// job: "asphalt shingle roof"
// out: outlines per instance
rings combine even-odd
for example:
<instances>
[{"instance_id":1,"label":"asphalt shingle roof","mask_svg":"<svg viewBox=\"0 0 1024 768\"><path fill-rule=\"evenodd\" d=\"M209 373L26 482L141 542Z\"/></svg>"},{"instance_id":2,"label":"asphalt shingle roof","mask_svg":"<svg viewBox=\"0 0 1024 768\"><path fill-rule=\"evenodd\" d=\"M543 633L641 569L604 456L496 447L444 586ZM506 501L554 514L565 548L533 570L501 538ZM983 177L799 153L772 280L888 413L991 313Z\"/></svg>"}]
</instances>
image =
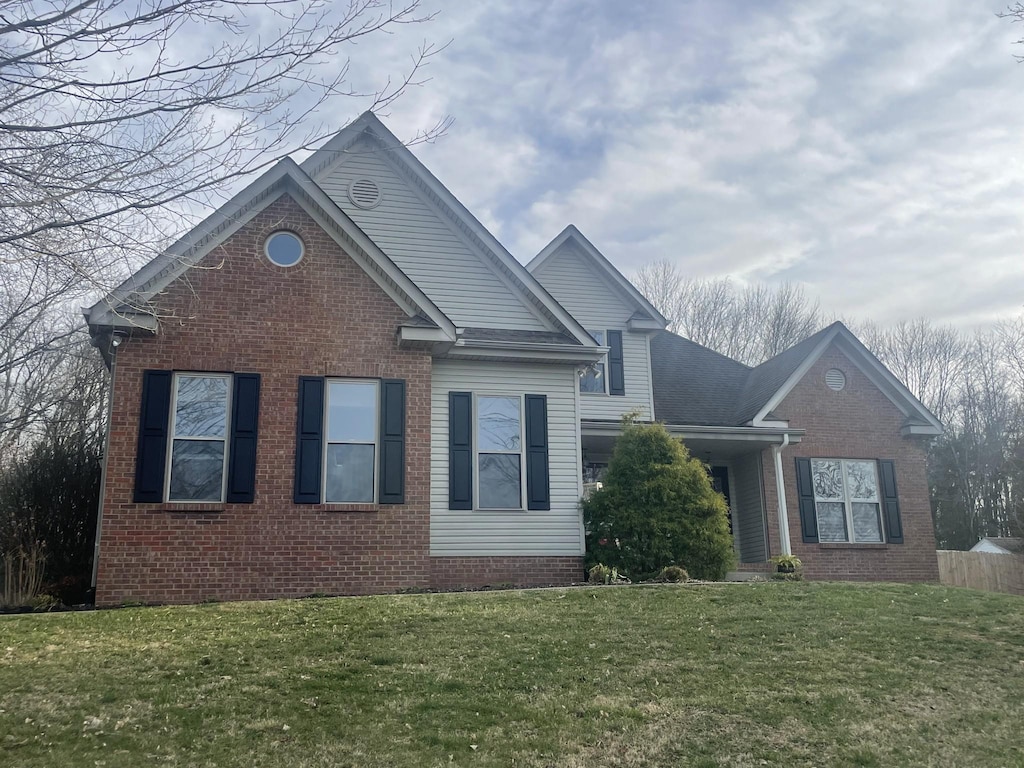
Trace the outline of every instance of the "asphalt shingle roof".
<instances>
[{"instance_id":1,"label":"asphalt shingle roof","mask_svg":"<svg viewBox=\"0 0 1024 768\"><path fill-rule=\"evenodd\" d=\"M651 359L655 412L657 418L666 424L704 426L740 426L751 420L767 403L833 327L828 326L758 366L753 368L668 331L657 332L651 339Z\"/></svg>"},{"instance_id":2,"label":"asphalt shingle roof","mask_svg":"<svg viewBox=\"0 0 1024 768\"><path fill-rule=\"evenodd\" d=\"M708 426L733 425L737 401L751 369L747 366L682 337L667 331L660 331L651 337L651 358L655 412L657 418L665 423Z\"/></svg>"}]
</instances>

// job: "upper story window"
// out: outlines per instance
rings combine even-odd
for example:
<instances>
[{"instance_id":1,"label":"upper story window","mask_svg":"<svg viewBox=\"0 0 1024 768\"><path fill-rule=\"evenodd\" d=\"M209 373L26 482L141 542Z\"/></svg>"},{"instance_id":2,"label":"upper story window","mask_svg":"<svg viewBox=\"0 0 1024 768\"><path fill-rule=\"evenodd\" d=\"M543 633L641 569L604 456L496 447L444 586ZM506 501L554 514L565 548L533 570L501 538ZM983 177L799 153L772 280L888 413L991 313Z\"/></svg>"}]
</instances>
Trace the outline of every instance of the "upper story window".
<instances>
[{"instance_id":1,"label":"upper story window","mask_svg":"<svg viewBox=\"0 0 1024 768\"><path fill-rule=\"evenodd\" d=\"M883 542L880 496L876 462L871 460L827 459L812 459L810 462L819 542Z\"/></svg>"},{"instance_id":2,"label":"upper story window","mask_svg":"<svg viewBox=\"0 0 1024 768\"><path fill-rule=\"evenodd\" d=\"M324 483L324 501L330 503L371 503L375 500L379 414L378 405L378 383L374 381L342 380L328 380L326 403L326 441Z\"/></svg>"},{"instance_id":3,"label":"upper story window","mask_svg":"<svg viewBox=\"0 0 1024 768\"><path fill-rule=\"evenodd\" d=\"M176 374L174 380L168 480L166 498L170 501L223 501L227 436L228 432L230 376L211 374Z\"/></svg>"},{"instance_id":4,"label":"upper story window","mask_svg":"<svg viewBox=\"0 0 1024 768\"><path fill-rule=\"evenodd\" d=\"M523 447L521 398L517 396L482 396L477 397L477 427L476 442L478 474L478 496L480 509L522 509L522 451Z\"/></svg>"},{"instance_id":5,"label":"upper story window","mask_svg":"<svg viewBox=\"0 0 1024 768\"><path fill-rule=\"evenodd\" d=\"M605 355L600 362L593 363L580 372L579 381L580 392L592 394L607 394L607 355ZM599 345L606 346L607 338L606 330L587 330Z\"/></svg>"}]
</instances>

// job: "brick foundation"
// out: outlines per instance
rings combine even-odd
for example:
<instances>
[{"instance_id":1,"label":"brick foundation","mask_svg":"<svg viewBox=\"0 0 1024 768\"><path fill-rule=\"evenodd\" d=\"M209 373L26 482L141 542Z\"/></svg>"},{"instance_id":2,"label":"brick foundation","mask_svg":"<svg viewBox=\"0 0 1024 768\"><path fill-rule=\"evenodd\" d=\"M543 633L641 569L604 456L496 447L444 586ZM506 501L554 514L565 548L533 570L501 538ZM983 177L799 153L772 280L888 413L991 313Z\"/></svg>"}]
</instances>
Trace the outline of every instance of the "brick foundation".
<instances>
[{"instance_id":1,"label":"brick foundation","mask_svg":"<svg viewBox=\"0 0 1024 768\"><path fill-rule=\"evenodd\" d=\"M565 585L582 582L584 578L583 557L547 557L532 556L512 557L430 557L431 576L430 583L432 588L441 589L508 586L527 587Z\"/></svg>"}]
</instances>

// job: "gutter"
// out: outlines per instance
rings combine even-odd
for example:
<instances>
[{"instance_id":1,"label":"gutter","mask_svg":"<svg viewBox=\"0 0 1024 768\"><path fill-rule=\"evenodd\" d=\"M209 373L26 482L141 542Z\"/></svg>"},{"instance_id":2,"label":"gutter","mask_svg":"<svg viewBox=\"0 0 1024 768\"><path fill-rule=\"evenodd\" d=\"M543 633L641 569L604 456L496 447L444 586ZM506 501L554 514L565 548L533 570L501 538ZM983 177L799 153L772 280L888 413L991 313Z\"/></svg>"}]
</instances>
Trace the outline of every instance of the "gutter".
<instances>
[{"instance_id":1,"label":"gutter","mask_svg":"<svg viewBox=\"0 0 1024 768\"><path fill-rule=\"evenodd\" d=\"M781 554L786 555L792 555L791 542L789 532L789 524L781 455L783 450L790 444L790 437L788 433L783 435L781 443L772 445L778 503L777 507L780 538Z\"/></svg>"}]
</instances>

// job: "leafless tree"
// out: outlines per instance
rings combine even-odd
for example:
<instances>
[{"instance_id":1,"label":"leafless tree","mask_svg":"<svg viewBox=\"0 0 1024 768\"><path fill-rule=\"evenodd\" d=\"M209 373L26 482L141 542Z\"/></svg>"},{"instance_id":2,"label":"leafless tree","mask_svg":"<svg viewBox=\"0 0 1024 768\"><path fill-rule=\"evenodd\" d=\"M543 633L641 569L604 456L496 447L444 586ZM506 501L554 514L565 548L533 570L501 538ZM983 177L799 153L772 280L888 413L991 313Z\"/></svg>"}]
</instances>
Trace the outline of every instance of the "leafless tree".
<instances>
[{"instance_id":1,"label":"leafless tree","mask_svg":"<svg viewBox=\"0 0 1024 768\"><path fill-rule=\"evenodd\" d=\"M950 326L935 326L925 318L910 321L901 321L890 327L881 327L873 323L859 323L855 330L865 344L939 419L944 421L951 417L961 388L980 347L962 332Z\"/></svg>"},{"instance_id":2,"label":"leafless tree","mask_svg":"<svg viewBox=\"0 0 1024 768\"><path fill-rule=\"evenodd\" d=\"M642 267L634 276L635 286L669 319L669 329L694 341L747 364L755 365L775 355L819 329L823 321L818 303L809 299L801 286L785 283L775 287L758 284L739 289L730 279L686 279L674 263L663 260Z\"/></svg>"},{"instance_id":3,"label":"leafless tree","mask_svg":"<svg viewBox=\"0 0 1024 768\"><path fill-rule=\"evenodd\" d=\"M1006 7L1005 11L995 14L1000 18L1008 19L1013 23L1024 23L1024 3L1016 2ZM1024 62L1024 55L1014 55L1019 62ZM1024 37L1023 37L1014 42L1018 45L1024 45Z\"/></svg>"},{"instance_id":4,"label":"leafless tree","mask_svg":"<svg viewBox=\"0 0 1024 768\"><path fill-rule=\"evenodd\" d=\"M221 201L240 179L264 169L285 155L314 146L357 112L386 109L407 87L422 82L422 68L438 49L426 43L412 56L405 73L362 91L353 82L370 78L356 74L345 52L351 47L404 25L430 20L414 0L105 0L0 0L0 444L48 409L49 378L80 324L74 305L104 293ZM445 121L409 138L410 143L431 140L448 126Z\"/></svg>"},{"instance_id":5,"label":"leafless tree","mask_svg":"<svg viewBox=\"0 0 1024 768\"><path fill-rule=\"evenodd\" d=\"M257 172L285 155L314 145L341 126L318 117L326 109L343 116L351 106L382 110L419 78L423 65L437 49L424 43L403 76L364 93L352 85L346 47L401 25L428 20L415 0L349 0L344 4L319 0L60 0L56 2L0 0L0 281L8 298L0 316L0 330L19 323L21 313L38 314L61 299L104 290L150 256L199 212L215 207L235 179ZM15 364L46 340L38 339L0 366ZM445 128L444 122L410 140L428 140ZM51 342L60 343L67 330L61 326Z\"/></svg>"}]
</instances>

